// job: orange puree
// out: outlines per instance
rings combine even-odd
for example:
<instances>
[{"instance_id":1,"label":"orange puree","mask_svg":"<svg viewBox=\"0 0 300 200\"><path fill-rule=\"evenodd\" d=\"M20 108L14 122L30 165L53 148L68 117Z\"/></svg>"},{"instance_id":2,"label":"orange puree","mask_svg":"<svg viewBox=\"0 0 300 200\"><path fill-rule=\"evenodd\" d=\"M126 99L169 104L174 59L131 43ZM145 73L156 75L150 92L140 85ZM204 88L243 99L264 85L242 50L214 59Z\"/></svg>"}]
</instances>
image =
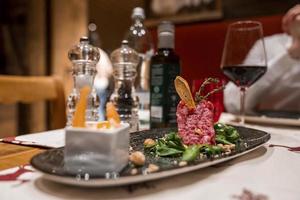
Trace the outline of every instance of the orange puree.
<instances>
[{"instance_id":1,"label":"orange puree","mask_svg":"<svg viewBox=\"0 0 300 200\"><path fill-rule=\"evenodd\" d=\"M84 86L80 91L80 97L75 109L75 111L72 124L73 127L85 127L85 113L87 106L87 99L89 94L91 90L92 89L88 86Z\"/></svg>"},{"instance_id":2,"label":"orange puree","mask_svg":"<svg viewBox=\"0 0 300 200\"><path fill-rule=\"evenodd\" d=\"M107 120L112 123L114 124L112 125L117 125L117 126L119 125L121 121L118 113L117 112L117 111L113 103L109 102L108 102L106 106L106 112Z\"/></svg>"},{"instance_id":3,"label":"orange puree","mask_svg":"<svg viewBox=\"0 0 300 200\"><path fill-rule=\"evenodd\" d=\"M104 128L108 129L112 126L111 125L109 121L101 121L97 123L97 128L99 129Z\"/></svg>"}]
</instances>

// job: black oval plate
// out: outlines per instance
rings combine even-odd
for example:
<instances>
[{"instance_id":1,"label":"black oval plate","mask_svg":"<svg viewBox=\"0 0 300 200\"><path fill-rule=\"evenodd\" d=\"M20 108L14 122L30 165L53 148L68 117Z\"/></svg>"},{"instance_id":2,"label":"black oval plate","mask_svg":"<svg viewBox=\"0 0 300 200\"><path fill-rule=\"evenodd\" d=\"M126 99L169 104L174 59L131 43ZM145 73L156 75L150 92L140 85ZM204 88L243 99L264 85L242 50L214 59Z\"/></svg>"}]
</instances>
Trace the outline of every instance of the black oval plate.
<instances>
[{"instance_id":1,"label":"black oval plate","mask_svg":"<svg viewBox=\"0 0 300 200\"><path fill-rule=\"evenodd\" d=\"M196 160L183 167L179 167L180 158L160 157L156 157L148 153L146 155L146 163L144 167L138 168L138 173L134 175L131 175L132 166L129 165L123 169L123 171L118 174L107 174L106 177L102 176L90 176L86 177L85 175L69 173L64 167L64 157L63 148L49 150L35 156L31 159L31 165L36 169L44 173L44 178L61 183L73 185L91 187L102 187L123 185L157 179L184 173L220 163L229 160L247 153L257 148L267 142L270 138L270 134L259 130L235 126L241 135L242 141L241 146L235 151L228 155L223 155L213 158L205 157L199 158ZM142 131L131 133L130 144L134 151L144 151L143 144L144 140L148 138L156 139L162 137L171 131L177 130L175 129L151 129L153 130ZM146 167L151 163L159 166L159 170L154 173L147 173Z\"/></svg>"}]
</instances>

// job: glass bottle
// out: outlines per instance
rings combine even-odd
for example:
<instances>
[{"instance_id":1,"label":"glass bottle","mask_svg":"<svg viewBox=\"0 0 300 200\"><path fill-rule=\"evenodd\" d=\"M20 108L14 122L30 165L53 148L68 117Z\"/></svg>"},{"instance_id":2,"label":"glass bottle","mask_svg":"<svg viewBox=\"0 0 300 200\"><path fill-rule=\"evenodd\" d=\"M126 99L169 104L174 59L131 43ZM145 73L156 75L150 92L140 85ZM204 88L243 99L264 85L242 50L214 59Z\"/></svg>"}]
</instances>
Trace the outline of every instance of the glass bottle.
<instances>
[{"instance_id":1,"label":"glass bottle","mask_svg":"<svg viewBox=\"0 0 300 200\"><path fill-rule=\"evenodd\" d=\"M158 50L156 54L152 57L151 61L150 70L151 77L150 85L151 83L150 94L150 128L176 127L177 124L176 119L176 109L180 99L175 89L174 83L174 79L180 74L180 60L179 56L175 53L174 48L174 25L169 22L162 22L158 28Z\"/></svg>"},{"instance_id":2,"label":"glass bottle","mask_svg":"<svg viewBox=\"0 0 300 200\"><path fill-rule=\"evenodd\" d=\"M137 73L136 69L139 61L139 57L136 51L129 47L127 40L123 40L120 48L112 52L111 56L111 60L113 65L114 87L114 91L110 99L114 104L120 116L121 121L129 123L131 127L130 132L137 131L139 127L138 114L138 110L139 102L135 92L135 88L134 83Z\"/></svg>"},{"instance_id":3,"label":"glass bottle","mask_svg":"<svg viewBox=\"0 0 300 200\"><path fill-rule=\"evenodd\" d=\"M128 42L130 47L134 49L139 55L140 59L137 68L137 76L135 82L136 94L139 98L139 111L140 129L149 129L150 112L149 108L150 100L150 60L154 53L152 38L150 33L144 24L145 14L143 8L137 7L133 9L131 17L132 19L132 23L125 37Z\"/></svg>"},{"instance_id":4,"label":"glass bottle","mask_svg":"<svg viewBox=\"0 0 300 200\"><path fill-rule=\"evenodd\" d=\"M71 126L73 117L75 110L77 102L80 97L80 89L83 87L88 85L91 89L91 93L89 95L88 99L88 103L86 113L86 121L98 121L99 115L98 116L99 99L93 86L95 76L97 72L96 68L96 64L97 64L100 58L100 54L99 49L89 44L89 40L88 37L82 36L79 43L69 50L68 55L69 59L72 63L72 74L74 82L74 86L67 100L67 126Z\"/></svg>"}]
</instances>

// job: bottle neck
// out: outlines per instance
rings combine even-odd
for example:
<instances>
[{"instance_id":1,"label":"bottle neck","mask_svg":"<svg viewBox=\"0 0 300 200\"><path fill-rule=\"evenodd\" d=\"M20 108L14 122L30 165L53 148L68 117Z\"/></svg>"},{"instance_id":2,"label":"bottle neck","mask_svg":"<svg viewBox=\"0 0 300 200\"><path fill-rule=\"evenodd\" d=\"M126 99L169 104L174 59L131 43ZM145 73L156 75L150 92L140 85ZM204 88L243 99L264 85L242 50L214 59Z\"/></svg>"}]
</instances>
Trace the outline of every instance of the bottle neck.
<instances>
[{"instance_id":1,"label":"bottle neck","mask_svg":"<svg viewBox=\"0 0 300 200\"><path fill-rule=\"evenodd\" d=\"M158 48L158 52L174 52L174 49L172 48Z\"/></svg>"},{"instance_id":2,"label":"bottle neck","mask_svg":"<svg viewBox=\"0 0 300 200\"><path fill-rule=\"evenodd\" d=\"M135 24L142 25L143 27L144 19L138 16L134 17L132 20L134 25Z\"/></svg>"},{"instance_id":3,"label":"bottle neck","mask_svg":"<svg viewBox=\"0 0 300 200\"><path fill-rule=\"evenodd\" d=\"M174 34L172 34L168 32L163 32L159 34L158 39L158 49L174 49Z\"/></svg>"}]
</instances>

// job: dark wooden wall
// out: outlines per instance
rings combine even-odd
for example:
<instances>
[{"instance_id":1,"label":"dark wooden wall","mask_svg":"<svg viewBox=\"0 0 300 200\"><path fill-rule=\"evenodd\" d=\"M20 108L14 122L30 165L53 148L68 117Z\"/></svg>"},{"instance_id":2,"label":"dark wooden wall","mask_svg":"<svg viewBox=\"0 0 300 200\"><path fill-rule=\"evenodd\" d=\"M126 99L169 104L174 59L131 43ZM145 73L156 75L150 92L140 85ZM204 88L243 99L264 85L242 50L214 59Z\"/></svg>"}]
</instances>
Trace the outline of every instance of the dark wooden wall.
<instances>
[{"instance_id":1,"label":"dark wooden wall","mask_svg":"<svg viewBox=\"0 0 300 200\"><path fill-rule=\"evenodd\" d=\"M139 6L144 7L144 0L108 0L110 1L104 0L89 0L89 22L93 22L97 24L97 31L100 37L101 47L110 53L115 49L119 47L124 36L131 23L131 13L133 8Z\"/></svg>"},{"instance_id":2,"label":"dark wooden wall","mask_svg":"<svg viewBox=\"0 0 300 200\"><path fill-rule=\"evenodd\" d=\"M32 75L45 75L46 71L46 65L45 61L46 53L45 40L46 36L45 31L45 17L44 13L45 7L45 1L40 1L30 0L26 1L22 0L9 1L5 0L1 2L1 43L1 50L4 62L1 62L1 70L4 74L29 76ZM0 109L1 118L0 116L0 135L13 135L19 133L23 133L40 131L46 129L46 109L45 102L38 102L31 105L20 104L18 105L2 105Z\"/></svg>"},{"instance_id":3,"label":"dark wooden wall","mask_svg":"<svg viewBox=\"0 0 300 200\"><path fill-rule=\"evenodd\" d=\"M64 81L66 95L68 95L73 84L71 72L71 65L67 55L70 48L78 42L80 37L87 34L88 0L0 0L0 70L1 74L17 75L29 76L33 75L38 76L53 75L61 77ZM4 136L36 132L49 129L49 123L47 108L44 102L39 102L32 105L0 105L0 138Z\"/></svg>"}]
</instances>

